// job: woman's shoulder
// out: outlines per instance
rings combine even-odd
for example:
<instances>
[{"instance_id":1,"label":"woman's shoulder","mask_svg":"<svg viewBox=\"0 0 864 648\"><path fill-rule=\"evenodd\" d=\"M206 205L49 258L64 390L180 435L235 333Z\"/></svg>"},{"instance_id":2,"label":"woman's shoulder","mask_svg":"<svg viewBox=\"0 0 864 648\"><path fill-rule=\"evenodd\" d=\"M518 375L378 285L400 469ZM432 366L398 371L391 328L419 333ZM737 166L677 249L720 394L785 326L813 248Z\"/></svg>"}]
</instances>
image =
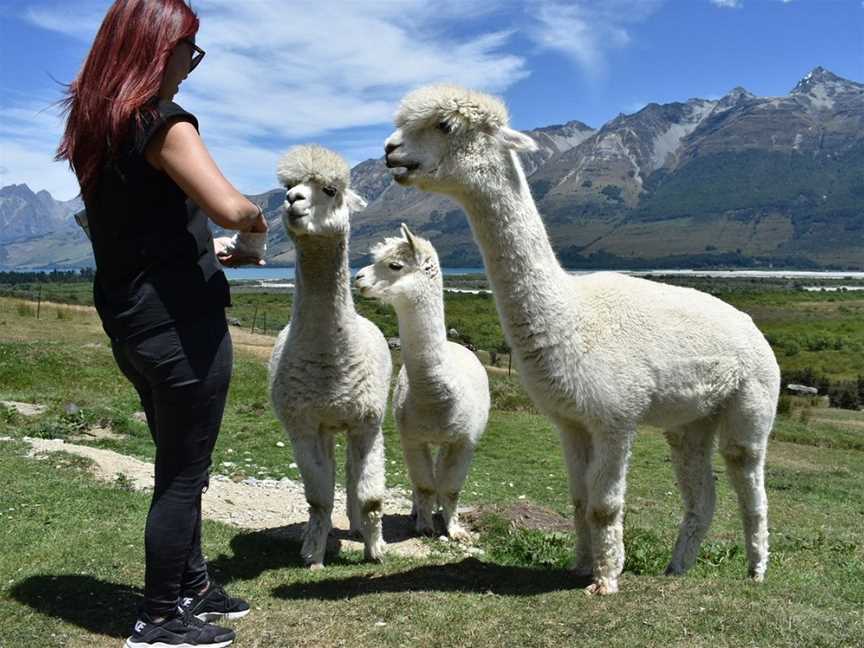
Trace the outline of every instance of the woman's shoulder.
<instances>
[{"instance_id":1,"label":"woman's shoulder","mask_svg":"<svg viewBox=\"0 0 864 648\"><path fill-rule=\"evenodd\" d=\"M190 122L198 130L198 121L194 114L187 111L175 102L161 99L154 99L143 106L139 113L135 130L131 143L132 152L142 155L151 140L168 122L177 120Z\"/></svg>"},{"instance_id":2,"label":"woman's shoulder","mask_svg":"<svg viewBox=\"0 0 864 648\"><path fill-rule=\"evenodd\" d=\"M192 113L186 110L178 104L173 101L159 99L155 106L157 115L162 121L166 121L174 117L181 117L188 118L197 128L198 124L197 119Z\"/></svg>"}]
</instances>

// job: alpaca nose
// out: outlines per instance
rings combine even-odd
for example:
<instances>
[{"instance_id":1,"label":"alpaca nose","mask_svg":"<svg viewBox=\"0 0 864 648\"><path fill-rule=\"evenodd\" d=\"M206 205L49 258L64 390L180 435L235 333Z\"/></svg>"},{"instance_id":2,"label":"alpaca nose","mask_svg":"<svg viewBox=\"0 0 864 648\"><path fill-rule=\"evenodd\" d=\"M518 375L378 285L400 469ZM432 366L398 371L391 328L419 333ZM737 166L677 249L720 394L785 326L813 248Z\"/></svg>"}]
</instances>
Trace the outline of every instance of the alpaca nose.
<instances>
[{"instance_id":1,"label":"alpaca nose","mask_svg":"<svg viewBox=\"0 0 864 648\"><path fill-rule=\"evenodd\" d=\"M289 203L292 204L297 201L305 199L307 197L300 191L289 191L286 197Z\"/></svg>"},{"instance_id":2,"label":"alpaca nose","mask_svg":"<svg viewBox=\"0 0 864 648\"><path fill-rule=\"evenodd\" d=\"M395 143L389 141L385 143L385 156L388 155L401 146L401 143Z\"/></svg>"},{"instance_id":3,"label":"alpaca nose","mask_svg":"<svg viewBox=\"0 0 864 648\"><path fill-rule=\"evenodd\" d=\"M361 280L363 277L364 276L362 272L359 272L355 277L355 281Z\"/></svg>"}]
</instances>

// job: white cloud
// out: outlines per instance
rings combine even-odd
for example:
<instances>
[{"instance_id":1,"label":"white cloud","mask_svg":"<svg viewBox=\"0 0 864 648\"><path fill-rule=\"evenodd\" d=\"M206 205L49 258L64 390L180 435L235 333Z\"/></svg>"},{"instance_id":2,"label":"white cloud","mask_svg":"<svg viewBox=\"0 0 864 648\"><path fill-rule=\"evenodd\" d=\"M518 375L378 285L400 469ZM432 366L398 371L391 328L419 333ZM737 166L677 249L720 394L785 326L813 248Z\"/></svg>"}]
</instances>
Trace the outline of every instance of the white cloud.
<instances>
[{"instance_id":1,"label":"white cloud","mask_svg":"<svg viewBox=\"0 0 864 648\"><path fill-rule=\"evenodd\" d=\"M54 162L53 158L63 130L63 122L55 109L45 109L49 101L31 102L0 108L0 186L24 183L35 191L46 189L57 199L68 200L77 195L79 190L77 181L65 162Z\"/></svg>"},{"instance_id":2,"label":"white cloud","mask_svg":"<svg viewBox=\"0 0 864 648\"><path fill-rule=\"evenodd\" d=\"M348 157L382 154L383 137L344 148L336 136L343 132L350 140L352 128L387 128L400 97L408 90L425 83L448 81L499 93L529 74L523 58L507 52L512 31L473 29L471 35L458 35L465 20L478 20L495 9L481 0L445 0L434 4L421 0L372 0L365 2L328 3L317 0L294 0L289 7L281 0L241 2L234 0L196 0L193 4L202 21L197 43L208 52L203 62L183 85L176 101L198 116L203 136L221 169L244 192L258 192L274 187L275 162L281 152L295 142L325 139ZM52 4L25 11L23 17L33 24L89 44L100 24L106 2ZM41 147L41 155L49 160L62 129L55 125ZM17 159L21 149L8 149L1 165L13 169L25 163ZM0 147L14 135L6 129L0 133Z\"/></svg>"},{"instance_id":3,"label":"white cloud","mask_svg":"<svg viewBox=\"0 0 864 648\"><path fill-rule=\"evenodd\" d=\"M426 83L448 81L500 93L529 74L525 59L511 50L517 30L541 51L552 51L568 58L591 80L607 75L609 52L631 44L633 26L650 18L666 0L530 0L525 3L494 3L484 0L369 0L334 3L317 0L251 0L194 0L193 5L202 19L197 43L207 51L204 61L183 85L176 101L199 117L203 138L225 174L242 192L260 192L273 187L275 160L290 144L317 140L342 152L352 163L379 156L398 100L407 90ZM50 161L63 128L42 123L43 137L22 147L7 147L5 143L22 139L27 120L22 118L0 131L0 147L5 148L1 164L23 179L25 166L36 189L44 178L60 191L65 177L67 186L77 186L61 164L53 164L51 173L39 173L38 160ZM73 3L50 0L23 12L22 17L32 24L76 39L83 48L91 43L108 3L104 0L83 0ZM15 108L31 110L32 106L13 104ZM0 177L5 184L11 171ZM71 197L69 188L60 195Z\"/></svg>"},{"instance_id":4,"label":"white cloud","mask_svg":"<svg viewBox=\"0 0 864 648\"><path fill-rule=\"evenodd\" d=\"M631 42L630 25L644 21L657 11L665 0L607 0L601 3L587 0L536 0L532 4L529 19L533 24L528 28L528 35L539 47L559 52L571 59L590 77L602 77L607 71L607 55L610 50L627 46Z\"/></svg>"},{"instance_id":5,"label":"white cloud","mask_svg":"<svg viewBox=\"0 0 864 648\"><path fill-rule=\"evenodd\" d=\"M107 7L104 3L94 4L80 3L61 5L47 7L31 7L26 9L23 16L26 20L37 26L47 30L62 33L76 38L90 40L95 35Z\"/></svg>"},{"instance_id":6,"label":"white cloud","mask_svg":"<svg viewBox=\"0 0 864 648\"><path fill-rule=\"evenodd\" d=\"M735 9L743 7L742 0L710 0L711 4L715 6L721 8L725 8Z\"/></svg>"}]
</instances>

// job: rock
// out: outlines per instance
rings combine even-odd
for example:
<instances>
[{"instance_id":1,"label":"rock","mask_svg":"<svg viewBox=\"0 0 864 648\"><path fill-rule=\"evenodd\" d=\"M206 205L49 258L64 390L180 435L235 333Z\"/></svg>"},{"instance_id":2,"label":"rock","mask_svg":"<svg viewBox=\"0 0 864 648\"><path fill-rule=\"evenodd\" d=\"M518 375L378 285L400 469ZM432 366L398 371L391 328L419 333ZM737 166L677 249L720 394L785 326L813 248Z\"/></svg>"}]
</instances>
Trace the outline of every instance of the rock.
<instances>
[{"instance_id":1,"label":"rock","mask_svg":"<svg viewBox=\"0 0 864 648\"><path fill-rule=\"evenodd\" d=\"M283 448L285 447L285 443L281 441L277 441L279 442L276 442L276 447Z\"/></svg>"},{"instance_id":2,"label":"rock","mask_svg":"<svg viewBox=\"0 0 864 648\"><path fill-rule=\"evenodd\" d=\"M64 407L64 412L68 415L76 415L81 412L81 408L77 404L73 403L67 403Z\"/></svg>"},{"instance_id":3,"label":"rock","mask_svg":"<svg viewBox=\"0 0 864 648\"><path fill-rule=\"evenodd\" d=\"M140 411L132 413L132 417L133 419L146 424L147 420L145 412L141 411Z\"/></svg>"},{"instance_id":4,"label":"rock","mask_svg":"<svg viewBox=\"0 0 864 648\"><path fill-rule=\"evenodd\" d=\"M13 410L19 414L28 417L41 415L47 411L47 406L42 405L13 401L0 401L0 405Z\"/></svg>"}]
</instances>

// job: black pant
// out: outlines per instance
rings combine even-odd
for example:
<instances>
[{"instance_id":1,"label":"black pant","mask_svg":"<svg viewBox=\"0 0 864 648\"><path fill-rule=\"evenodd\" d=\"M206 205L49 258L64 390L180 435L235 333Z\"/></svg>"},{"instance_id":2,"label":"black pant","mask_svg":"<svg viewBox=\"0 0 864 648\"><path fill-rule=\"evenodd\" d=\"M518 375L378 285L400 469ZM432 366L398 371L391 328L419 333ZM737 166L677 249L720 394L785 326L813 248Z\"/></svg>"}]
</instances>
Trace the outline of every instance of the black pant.
<instances>
[{"instance_id":1,"label":"black pant","mask_svg":"<svg viewBox=\"0 0 864 648\"><path fill-rule=\"evenodd\" d=\"M203 319L166 326L132 340L111 342L114 356L121 370L132 383L139 395L156 448L154 491L145 531L145 553L146 557L144 610L152 617L174 615L181 591L202 589L208 582L207 568L201 549L201 494L207 488L212 451L220 428L231 374L233 351L224 313Z\"/></svg>"}]
</instances>

